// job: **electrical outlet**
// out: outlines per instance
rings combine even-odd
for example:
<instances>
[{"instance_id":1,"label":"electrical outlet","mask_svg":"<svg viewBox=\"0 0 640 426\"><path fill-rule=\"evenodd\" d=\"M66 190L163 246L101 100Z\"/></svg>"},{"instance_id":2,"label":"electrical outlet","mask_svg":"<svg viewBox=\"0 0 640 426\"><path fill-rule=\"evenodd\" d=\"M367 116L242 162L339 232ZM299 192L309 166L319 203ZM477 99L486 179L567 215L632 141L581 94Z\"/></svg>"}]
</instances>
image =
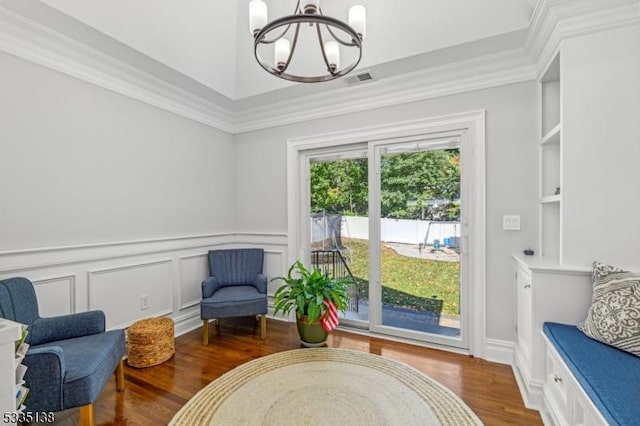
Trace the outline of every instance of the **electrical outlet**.
<instances>
[{"instance_id":1,"label":"electrical outlet","mask_svg":"<svg viewBox=\"0 0 640 426\"><path fill-rule=\"evenodd\" d=\"M503 218L503 230L516 230L516 231L520 230L520 216L518 215L504 215Z\"/></svg>"},{"instance_id":2,"label":"electrical outlet","mask_svg":"<svg viewBox=\"0 0 640 426\"><path fill-rule=\"evenodd\" d=\"M140 308L141 310L145 310L149 309L149 306L148 295L141 295L140 298Z\"/></svg>"}]
</instances>

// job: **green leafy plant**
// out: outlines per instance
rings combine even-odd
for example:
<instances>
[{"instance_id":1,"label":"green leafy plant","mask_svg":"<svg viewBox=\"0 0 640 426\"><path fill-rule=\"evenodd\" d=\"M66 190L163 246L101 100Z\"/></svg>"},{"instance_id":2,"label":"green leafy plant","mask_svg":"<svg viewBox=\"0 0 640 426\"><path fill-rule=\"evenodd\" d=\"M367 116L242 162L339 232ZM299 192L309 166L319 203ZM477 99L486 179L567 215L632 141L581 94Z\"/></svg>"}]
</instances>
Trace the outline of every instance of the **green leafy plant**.
<instances>
[{"instance_id":1,"label":"green leafy plant","mask_svg":"<svg viewBox=\"0 0 640 426\"><path fill-rule=\"evenodd\" d=\"M333 302L338 310L343 312L347 309L348 297L347 287L352 283L348 281L334 279L317 268L310 272L300 261L296 261L289 269L286 277L276 277L270 281L281 280L285 283L277 290L274 296L274 315L281 311L286 315L295 309L297 319L307 316L307 322L312 323L321 317L327 309L323 301L328 300Z\"/></svg>"}]
</instances>

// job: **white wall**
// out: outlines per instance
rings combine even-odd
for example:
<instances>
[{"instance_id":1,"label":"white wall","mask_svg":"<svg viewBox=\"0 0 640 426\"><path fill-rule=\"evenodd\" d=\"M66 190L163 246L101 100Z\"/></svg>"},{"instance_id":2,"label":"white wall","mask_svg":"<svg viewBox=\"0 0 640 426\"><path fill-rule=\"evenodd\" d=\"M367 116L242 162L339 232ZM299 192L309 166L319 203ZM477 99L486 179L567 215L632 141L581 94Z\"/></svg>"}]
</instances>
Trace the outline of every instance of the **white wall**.
<instances>
[{"instance_id":1,"label":"white wall","mask_svg":"<svg viewBox=\"0 0 640 426\"><path fill-rule=\"evenodd\" d=\"M0 91L2 98L0 105L1 152L0 161L1 203L0 250L53 246L231 231L233 227L233 185L221 185L233 172L229 159L233 157L232 136L64 75L0 53Z\"/></svg>"},{"instance_id":2,"label":"white wall","mask_svg":"<svg viewBox=\"0 0 640 426\"><path fill-rule=\"evenodd\" d=\"M142 317L157 315L170 315L177 319L197 319L201 280L207 275L206 250L218 246L228 246L233 242L235 193L233 181L233 139L231 135L40 66L0 52L0 278L21 275L34 280L44 316L99 308L106 311L109 327L125 326ZM149 309L140 310L140 297L143 293L149 297Z\"/></svg>"},{"instance_id":3,"label":"white wall","mask_svg":"<svg viewBox=\"0 0 640 426\"><path fill-rule=\"evenodd\" d=\"M236 231L251 233L271 232L285 235L287 230L286 163L286 139L350 130L479 109L486 109L487 207L487 333L489 338L513 341L514 336L515 308L513 269L509 253L518 252L527 247L535 247L537 236L537 179L536 150L537 84L529 82L417 102L386 108L236 135L236 190L240 195L236 201ZM522 218L522 230L518 232L501 230L503 214L519 214Z\"/></svg>"},{"instance_id":4,"label":"white wall","mask_svg":"<svg viewBox=\"0 0 640 426\"><path fill-rule=\"evenodd\" d=\"M635 269L640 268L640 221L637 216L640 209L640 191L637 186L640 181L640 24L566 40L562 47L561 65L563 154L563 259L566 264L589 265L596 260Z\"/></svg>"}]
</instances>

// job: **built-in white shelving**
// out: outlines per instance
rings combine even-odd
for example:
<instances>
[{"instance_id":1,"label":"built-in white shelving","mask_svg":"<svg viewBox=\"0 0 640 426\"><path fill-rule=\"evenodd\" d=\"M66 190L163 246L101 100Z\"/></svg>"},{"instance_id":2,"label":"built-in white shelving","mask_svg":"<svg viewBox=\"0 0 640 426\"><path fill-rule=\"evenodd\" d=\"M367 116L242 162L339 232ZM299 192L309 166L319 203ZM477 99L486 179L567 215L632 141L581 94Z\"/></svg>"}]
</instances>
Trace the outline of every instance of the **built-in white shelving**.
<instances>
[{"instance_id":1,"label":"built-in white shelving","mask_svg":"<svg viewBox=\"0 0 640 426\"><path fill-rule=\"evenodd\" d=\"M552 195L550 196L546 196L541 199L541 203L543 204L552 203L557 203L561 202L561 195Z\"/></svg>"},{"instance_id":2,"label":"built-in white shelving","mask_svg":"<svg viewBox=\"0 0 640 426\"><path fill-rule=\"evenodd\" d=\"M540 169L540 247L539 251L542 256L557 259L560 264L562 263L562 172L562 118L561 95L560 66L560 54L558 53L550 63L544 72L540 80L541 110Z\"/></svg>"},{"instance_id":3,"label":"built-in white shelving","mask_svg":"<svg viewBox=\"0 0 640 426\"><path fill-rule=\"evenodd\" d=\"M582 266L560 265L558 257L548 256L524 256L519 254L513 256L515 263L515 277L517 308L516 319L516 343L514 351L514 372L526 407L540 410L543 405L543 384L546 378L546 352L541 330L545 321L551 321L572 324L582 321L591 301L591 268Z\"/></svg>"},{"instance_id":4,"label":"built-in white shelving","mask_svg":"<svg viewBox=\"0 0 640 426\"><path fill-rule=\"evenodd\" d=\"M16 341L21 338L22 330L21 324L15 322L0 318L0 407L4 413L8 413L15 412L17 403L16 398L16 380L21 373L17 371L16 367L21 363L19 361L16 365ZM7 424L15 424L10 417Z\"/></svg>"},{"instance_id":5,"label":"built-in white shelving","mask_svg":"<svg viewBox=\"0 0 640 426\"><path fill-rule=\"evenodd\" d=\"M561 123L559 123L554 127L547 133L543 136L540 144L543 146L553 146L558 145L559 147L560 142L560 138L562 126Z\"/></svg>"},{"instance_id":6,"label":"built-in white shelving","mask_svg":"<svg viewBox=\"0 0 640 426\"><path fill-rule=\"evenodd\" d=\"M29 392L29 390L25 384L24 378L27 368L22 362L29 348L29 344L25 342L28 331L27 326L21 324L20 327L21 332L20 339L16 340L15 347L14 369L15 373L15 411L24 411L25 407L24 402Z\"/></svg>"}]
</instances>

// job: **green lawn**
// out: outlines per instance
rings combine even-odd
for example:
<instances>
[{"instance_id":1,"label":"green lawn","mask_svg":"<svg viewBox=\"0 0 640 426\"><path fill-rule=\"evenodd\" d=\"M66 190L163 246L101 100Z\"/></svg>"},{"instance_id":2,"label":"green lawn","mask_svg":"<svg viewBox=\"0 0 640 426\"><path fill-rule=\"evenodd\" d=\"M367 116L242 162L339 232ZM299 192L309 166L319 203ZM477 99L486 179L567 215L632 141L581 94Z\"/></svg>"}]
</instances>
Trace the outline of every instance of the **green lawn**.
<instances>
[{"instance_id":1,"label":"green lawn","mask_svg":"<svg viewBox=\"0 0 640 426\"><path fill-rule=\"evenodd\" d=\"M382 292L383 304L403 307L420 311L433 311L432 302L429 298L435 297L443 302L442 313L452 315L459 315L459 262L450 262L420 259L398 255L395 251L382 245L382 260L383 268L382 275L383 287ZM343 238L343 244L352 250L350 269L358 281L360 296L368 300L368 241L362 240Z\"/></svg>"}]
</instances>

